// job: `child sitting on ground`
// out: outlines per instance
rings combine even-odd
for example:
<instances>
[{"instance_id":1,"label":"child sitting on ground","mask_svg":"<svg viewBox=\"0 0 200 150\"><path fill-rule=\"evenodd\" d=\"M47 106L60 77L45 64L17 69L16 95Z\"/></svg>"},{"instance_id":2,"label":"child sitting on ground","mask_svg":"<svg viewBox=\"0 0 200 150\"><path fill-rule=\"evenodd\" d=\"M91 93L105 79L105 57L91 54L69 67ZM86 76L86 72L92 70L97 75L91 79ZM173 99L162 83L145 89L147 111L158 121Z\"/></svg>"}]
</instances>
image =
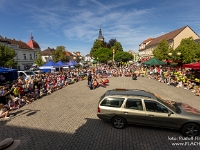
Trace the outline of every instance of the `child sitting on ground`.
<instances>
[{"instance_id":1,"label":"child sitting on ground","mask_svg":"<svg viewBox=\"0 0 200 150\"><path fill-rule=\"evenodd\" d=\"M183 87L183 82L180 80L179 79L177 86L175 86L179 88Z\"/></svg>"},{"instance_id":2,"label":"child sitting on ground","mask_svg":"<svg viewBox=\"0 0 200 150\"><path fill-rule=\"evenodd\" d=\"M35 86L35 90L34 91L35 97L36 99L40 98L40 91L37 86Z\"/></svg>"},{"instance_id":3,"label":"child sitting on ground","mask_svg":"<svg viewBox=\"0 0 200 150\"><path fill-rule=\"evenodd\" d=\"M10 110L15 110L19 108L20 108L20 104L19 103L18 98L14 98L16 97L12 98L11 101L10 99L8 103Z\"/></svg>"},{"instance_id":4,"label":"child sitting on ground","mask_svg":"<svg viewBox=\"0 0 200 150\"><path fill-rule=\"evenodd\" d=\"M195 90L194 95L199 96L200 96L200 86L197 86Z\"/></svg>"},{"instance_id":5,"label":"child sitting on ground","mask_svg":"<svg viewBox=\"0 0 200 150\"><path fill-rule=\"evenodd\" d=\"M99 83L99 86L101 86L105 88L106 87L106 83L104 82L103 77L102 79Z\"/></svg>"},{"instance_id":6,"label":"child sitting on ground","mask_svg":"<svg viewBox=\"0 0 200 150\"><path fill-rule=\"evenodd\" d=\"M93 89L97 88L98 86L98 82L95 78L93 84Z\"/></svg>"},{"instance_id":7,"label":"child sitting on ground","mask_svg":"<svg viewBox=\"0 0 200 150\"><path fill-rule=\"evenodd\" d=\"M23 96L22 98L22 102L26 104L30 104L31 103L26 96Z\"/></svg>"},{"instance_id":8,"label":"child sitting on ground","mask_svg":"<svg viewBox=\"0 0 200 150\"><path fill-rule=\"evenodd\" d=\"M9 108L4 105L1 103L0 104L0 118L10 119L8 118L10 118L9 115Z\"/></svg>"},{"instance_id":9,"label":"child sitting on ground","mask_svg":"<svg viewBox=\"0 0 200 150\"><path fill-rule=\"evenodd\" d=\"M184 88L190 90L194 88L194 83L190 81L188 81L186 85L186 88Z\"/></svg>"}]
</instances>

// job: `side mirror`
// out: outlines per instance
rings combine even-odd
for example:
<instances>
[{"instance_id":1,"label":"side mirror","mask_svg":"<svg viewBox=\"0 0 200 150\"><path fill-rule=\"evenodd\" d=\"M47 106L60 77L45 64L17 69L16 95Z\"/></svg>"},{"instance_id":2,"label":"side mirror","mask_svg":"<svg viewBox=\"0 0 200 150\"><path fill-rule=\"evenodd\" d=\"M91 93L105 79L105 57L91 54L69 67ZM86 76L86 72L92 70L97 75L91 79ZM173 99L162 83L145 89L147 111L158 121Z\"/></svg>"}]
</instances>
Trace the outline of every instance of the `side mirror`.
<instances>
[{"instance_id":1,"label":"side mirror","mask_svg":"<svg viewBox=\"0 0 200 150\"><path fill-rule=\"evenodd\" d=\"M170 114L173 114L173 112L169 111L168 112L168 117L172 115Z\"/></svg>"}]
</instances>

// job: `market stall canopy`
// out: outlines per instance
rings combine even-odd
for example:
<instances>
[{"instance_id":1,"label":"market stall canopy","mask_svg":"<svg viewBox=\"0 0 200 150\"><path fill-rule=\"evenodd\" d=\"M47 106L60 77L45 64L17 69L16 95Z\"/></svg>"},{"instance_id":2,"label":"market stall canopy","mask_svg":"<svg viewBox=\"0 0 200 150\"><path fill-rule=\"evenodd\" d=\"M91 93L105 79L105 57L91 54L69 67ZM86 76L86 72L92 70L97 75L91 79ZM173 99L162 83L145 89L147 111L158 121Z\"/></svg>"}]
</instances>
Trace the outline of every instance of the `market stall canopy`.
<instances>
[{"instance_id":1,"label":"market stall canopy","mask_svg":"<svg viewBox=\"0 0 200 150\"><path fill-rule=\"evenodd\" d=\"M93 60L92 63L97 63L97 60Z\"/></svg>"},{"instance_id":2,"label":"market stall canopy","mask_svg":"<svg viewBox=\"0 0 200 150\"><path fill-rule=\"evenodd\" d=\"M68 66L72 67L70 66L76 66L77 64L75 61L71 60L68 62Z\"/></svg>"},{"instance_id":3,"label":"market stall canopy","mask_svg":"<svg viewBox=\"0 0 200 150\"><path fill-rule=\"evenodd\" d=\"M59 62L55 63L63 67L68 67L68 64L61 61L57 61Z\"/></svg>"},{"instance_id":4,"label":"market stall canopy","mask_svg":"<svg viewBox=\"0 0 200 150\"><path fill-rule=\"evenodd\" d=\"M188 64L184 64L183 67L185 68L189 68L200 69L200 62L196 62L198 63Z\"/></svg>"},{"instance_id":5,"label":"market stall canopy","mask_svg":"<svg viewBox=\"0 0 200 150\"><path fill-rule=\"evenodd\" d=\"M151 58L151 59L147 61L142 63L142 64L147 65L162 65L167 64L167 63L159 60L155 58Z\"/></svg>"},{"instance_id":6,"label":"market stall canopy","mask_svg":"<svg viewBox=\"0 0 200 150\"><path fill-rule=\"evenodd\" d=\"M12 81L17 79L18 78L18 74L17 69L6 68L0 67L0 74L3 74L7 81Z\"/></svg>"},{"instance_id":7,"label":"market stall canopy","mask_svg":"<svg viewBox=\"0 0 200 150\"><path fill-rule=\"evenodd\" d=\"M42 66L38 68L40 68L40 69L53 68L58 68L63 67L61 65L54 63L56 62L50 61L46 63Z\"/></svg>"}]
</instances>

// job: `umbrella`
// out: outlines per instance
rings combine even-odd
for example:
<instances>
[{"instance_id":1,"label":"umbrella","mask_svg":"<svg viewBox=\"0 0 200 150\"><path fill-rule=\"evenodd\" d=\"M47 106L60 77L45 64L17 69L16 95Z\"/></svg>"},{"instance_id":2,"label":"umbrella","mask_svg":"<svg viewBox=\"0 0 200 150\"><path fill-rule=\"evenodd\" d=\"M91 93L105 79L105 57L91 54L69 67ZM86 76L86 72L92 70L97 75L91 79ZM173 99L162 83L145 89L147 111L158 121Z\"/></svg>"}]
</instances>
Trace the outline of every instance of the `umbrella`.
<instances>
[{"instance_id":1,"label":"umbrella","mask_svg":"<svg viewBox=\"0 0 200 150\"><path fill-rule=\"evenodd\" d=\"M151 58L151 59L147 61L142 63L142 64L147 65L162 65L167 64L167 63L159 60L155 58Z\"/></svg>"}]
</instances>

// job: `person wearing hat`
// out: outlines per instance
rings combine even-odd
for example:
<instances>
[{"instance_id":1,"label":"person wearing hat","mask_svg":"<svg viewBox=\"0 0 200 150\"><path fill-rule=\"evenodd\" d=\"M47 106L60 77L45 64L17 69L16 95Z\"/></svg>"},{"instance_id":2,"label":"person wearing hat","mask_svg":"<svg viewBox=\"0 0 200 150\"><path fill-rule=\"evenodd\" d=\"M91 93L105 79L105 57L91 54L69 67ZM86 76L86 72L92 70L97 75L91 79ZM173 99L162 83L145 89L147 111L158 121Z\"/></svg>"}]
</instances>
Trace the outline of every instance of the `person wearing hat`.
<instances>
[{"instance_id":1,"label":"person wearing hat","mask_svg":"<svg viewBox=\"0 0 200 150\"><path fill-rule=\"evenodd\" d=\"M8 138L4 139L4 140L0 142L0 150L13 150L17 148L20 143L20 140L14 140L11 138Z\"/></svg>"}]
</instances>

